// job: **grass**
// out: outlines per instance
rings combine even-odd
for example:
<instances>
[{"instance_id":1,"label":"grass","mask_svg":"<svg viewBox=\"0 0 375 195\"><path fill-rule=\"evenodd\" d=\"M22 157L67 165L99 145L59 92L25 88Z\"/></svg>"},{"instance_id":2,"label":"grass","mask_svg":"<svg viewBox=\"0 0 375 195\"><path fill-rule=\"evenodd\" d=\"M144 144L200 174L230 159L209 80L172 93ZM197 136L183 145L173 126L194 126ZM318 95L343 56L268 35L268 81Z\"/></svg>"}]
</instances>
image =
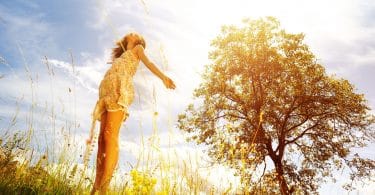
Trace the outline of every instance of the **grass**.
<instances>
[{"instance_id":1,"label":"grass","mask_svg":"<svg viewBox=\"0 0 375 195\"><path fill-rule=\"evenodd\" d=\"M71 176L74 176L75 172L71 172L68 177L61 177L62 169L55 171L47 171L46 169L48 164L46 155L42 155L35 164L31 163L33 155L30 156L31 159L21 159L22 156L26 156L26 151L24 147L26 142L25 138L26 136L16 133L5 140L1 140L0 157L0 193L5 194L71 194L74 192L83 192L83 190L74 185L70 185L71 181Z\"/></svg>"}]
</instances>

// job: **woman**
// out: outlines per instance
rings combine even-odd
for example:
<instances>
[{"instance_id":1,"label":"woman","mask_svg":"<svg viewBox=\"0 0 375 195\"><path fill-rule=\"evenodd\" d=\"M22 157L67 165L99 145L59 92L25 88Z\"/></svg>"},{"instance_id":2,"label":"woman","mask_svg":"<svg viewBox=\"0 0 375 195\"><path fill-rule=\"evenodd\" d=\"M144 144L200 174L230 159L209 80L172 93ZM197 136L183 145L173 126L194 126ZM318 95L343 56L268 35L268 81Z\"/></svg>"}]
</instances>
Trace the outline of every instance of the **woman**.
<instances>
[{"instance_id":1,"label":"woman","mask_svg":"<svg viewBox=\"0 0 375 195\"><path fill-rule=\"evenodd\" d=\"M97 120L101 122L100 128L100 132L98 140L98 147L96 171L96 176L94 185L91 194L95 194L98 189L100 194L105 194L110 182L114 170L117 164L119 151L118 146L118 139L119 131L122 122L126 120L128 116L128 107L132 102L134 98L134 91L132 79L141 60L149 70L162 80L165 86L170 89L175 89L175 85L173 81L159 70L148 58L144 53L145 43L143 37L135 33L130 33L123 37L116 45L112 52L112 65L107 71L99 87L99 98L92 114L93 118L93 124ZM93 127L88 142L90 144L93 138Z\"/></svg>"}]
</instances>

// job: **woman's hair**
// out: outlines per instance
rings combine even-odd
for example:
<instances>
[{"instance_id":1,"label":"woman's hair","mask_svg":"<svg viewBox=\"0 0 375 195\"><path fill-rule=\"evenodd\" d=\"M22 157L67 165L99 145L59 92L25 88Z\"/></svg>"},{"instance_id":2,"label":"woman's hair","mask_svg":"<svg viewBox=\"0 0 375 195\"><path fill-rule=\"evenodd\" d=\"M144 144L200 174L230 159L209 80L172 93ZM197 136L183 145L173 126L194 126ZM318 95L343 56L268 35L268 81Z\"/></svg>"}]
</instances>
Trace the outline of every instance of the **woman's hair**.
<instances>
[{"instance_id":1,"label":"woman's hair","mask_svg":"<svg viewBox=\"0 0 375 195\"><path fill-rule=\"evenodd\" d=\"M116 48L115 46L112 50L112 61L117 58L121 56L122 53L126 50L127 50L128 38L131 34L135 34L139 36L140 38L136 41L135 45L141 44L144 48L146 48L146 44L144 38L140 35L136 33L130 33L126 35L123 38L116 42Z\"/></svg>"}]
</instances>

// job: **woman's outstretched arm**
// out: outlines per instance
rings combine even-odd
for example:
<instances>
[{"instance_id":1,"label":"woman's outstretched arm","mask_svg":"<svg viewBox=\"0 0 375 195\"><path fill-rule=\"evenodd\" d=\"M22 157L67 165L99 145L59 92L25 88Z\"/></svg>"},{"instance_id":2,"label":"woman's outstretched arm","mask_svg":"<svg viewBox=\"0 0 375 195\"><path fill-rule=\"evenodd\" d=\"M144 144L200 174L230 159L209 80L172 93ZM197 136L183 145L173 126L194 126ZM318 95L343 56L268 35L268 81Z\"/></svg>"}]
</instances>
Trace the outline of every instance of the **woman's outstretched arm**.
<instances>
[{"instance_id":1,"label":"woman's outstretched arm","mask_svg":"<svg viewBox=\"0 0 375 195\"><path fill-rule=\"evenodd\" d=\"M146 66L150 71L161 79L167 88L174 89L176 87L174 83L169 77L165 75L157 68L155 64L150 61L146 55L145 55L143 46L141 45L137 45L136 47L135 45L135 50L139 58Z\"/></svg>"}]
</instances>

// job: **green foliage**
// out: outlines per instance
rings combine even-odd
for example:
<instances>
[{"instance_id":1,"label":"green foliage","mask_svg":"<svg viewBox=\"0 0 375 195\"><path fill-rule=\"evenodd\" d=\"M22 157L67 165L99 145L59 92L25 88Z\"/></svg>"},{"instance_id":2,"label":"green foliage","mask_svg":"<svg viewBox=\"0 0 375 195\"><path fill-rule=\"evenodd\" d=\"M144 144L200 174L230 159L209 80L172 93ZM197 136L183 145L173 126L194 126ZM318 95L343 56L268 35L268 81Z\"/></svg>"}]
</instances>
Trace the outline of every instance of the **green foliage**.
<instances>
[{"instance_id":1,"label":"green foliage","mask_svg":"<svg viewBox=\"0 0 375 195\"><path fill-rule=\"evenodd\" d=\"M305 35L288 33L281 28L277 19L268 17L257 20L244 19L242 27L224 26L219 36L212 41L213 50L209 55L212 63L206 66L206 70L202 76L204 80L194 92L196 98L203 101L203 104L189 105L185 113L179 115L179 128L192 134L190 139L210 146L209 154L215 161L226 164L236 169L241 177L246 191L255 192L261 189L271 192L275 189L274 181L279 183L278 188L283 195L293 192L317 193L318 185L332 176L332 170L348 168L354 180L374 177L375 160L352 157L351 148L364 146L375 137L373 129L374 116L369 113L369 108L363 94L356 93L353 85L346 80L327 75L323 66L318 63L314 55L303 41ZM266 166L272 162L274 169ZM295 160L294 156L300 156L299 160Z\"/></svg>"},{"instance_id":2,"label":"green foliage","mask_svg":"<svg viewBox=\"0 0 375 195\"><path fill-rule=\"evenodd\" d=\"M81 190L73 186L68 185L68 181L52 175L45 170L45 167L47 163L47 159L46 155L41 156L37 163L33 165L27 160L20 162L16 159L24 154L27 146L25 143L25 136L18 133L15 134L5 141L6 142L1 141L0 152L0 192L3 194L71 194L82 191Z\"/></svg>"}]
</instances>

